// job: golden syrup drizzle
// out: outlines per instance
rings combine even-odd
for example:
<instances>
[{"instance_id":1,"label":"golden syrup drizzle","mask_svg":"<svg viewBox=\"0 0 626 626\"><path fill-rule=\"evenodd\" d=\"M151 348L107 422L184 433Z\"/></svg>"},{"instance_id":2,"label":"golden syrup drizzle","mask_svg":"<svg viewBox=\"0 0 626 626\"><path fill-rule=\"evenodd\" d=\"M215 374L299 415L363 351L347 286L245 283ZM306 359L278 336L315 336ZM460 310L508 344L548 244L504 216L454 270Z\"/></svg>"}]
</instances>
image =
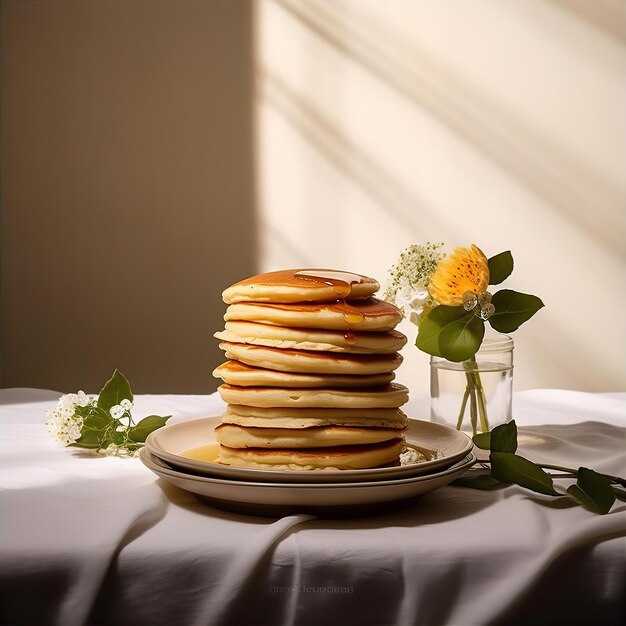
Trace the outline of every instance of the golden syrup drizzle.
<instances>
[{"instance_id":1,"label":"golden syrup drizzle","mask_svg":"<svg viewBox=\"0 0 626 626\"><path fill-rule=\"evenodd\" d=\"M362 282L362 277L356 274L346 272L330 270L301 270L294 273L294 277L306 280L310 280L322 283L332 287L336 294L340 298L345 298L351 295L353 285Z\"/></svg>"},{"instance_id":2,"label":"golden syrup drizzle","mask_svg":"<svg viewBox=\"0 0 626 626\"><path fill-rule=\"evenodd\" d=\"M194 448L181 453L181 456L191 459L207 462L215 462L215 460L219 454L219 443L213 443L211 444Z\"/></svg>"},{"instance_id":3,"label":"golden syrup drizzle","mask_svg":"<svg viewBox=\"0 0 626 626\"><path fill-rule=\"evenodd\" d=\"M259 306L288 311L299 310L304 310L306 311L319 309L321 307L326 307L343 315L345 322L349 328L353 328L362 323L365 319L365 315L357 307L353 306L341 298L333 302L325 302L317 305L313 304L300 304L263 303Z\"/></svg>"},{"instance_id":4,"label":"golden syrup drizzle","mask_svg":"<svg viewBox=\"0 0 626 626\"><path fill-rule=\"evenodd\" d=\"M349 332L344 333L344 338L348 344L353 345L356 343L357 339L354 333L347 331Z\"/></svg>"},{"instance_id":5,"label":"golden syrup drizzle","mask_svg":"<svg viewBox=\"0 0 626 626\"><path fill-rule=\"evenodd\" d=\"M360 313L356 314L352 313L344 313L344 319L348 325L352 327L361 324L364 320L364 316Z\"/></svg>"},{"instance_id":6,"label":"golden syrup drizzle","mask_svg":"<svg viewBox=\"0 0 626 626\"><path fill-rule=\"evenodd\" d=\"M343 314L344 320L349 327L352 328L359 325L364 321L365 317L359 310L359 309L349 304L343 300L339 300L331 307L335 310Z\"/></svg>"}]
</instances>

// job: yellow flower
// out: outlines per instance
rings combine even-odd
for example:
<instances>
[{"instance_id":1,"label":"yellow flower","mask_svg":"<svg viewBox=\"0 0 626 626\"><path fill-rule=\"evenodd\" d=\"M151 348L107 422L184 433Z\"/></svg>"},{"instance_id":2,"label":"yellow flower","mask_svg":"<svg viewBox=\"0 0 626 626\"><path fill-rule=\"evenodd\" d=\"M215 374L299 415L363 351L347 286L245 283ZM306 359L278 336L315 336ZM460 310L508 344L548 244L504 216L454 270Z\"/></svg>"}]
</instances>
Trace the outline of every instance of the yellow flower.
<instances>
[{"instance_id":1,"label":"yellow flower","mask_svg":"<svg viewBox=\"0 0 626 626\"><path fill-rule=\"evenodd\" d=\"M434 300L440 304L452 306L459 306L463 304L463 294L468 291L478 295L486 291L489 283L489 274L488 261L485 255L476 245L472 244L470 248L456 247L452 253L437 263L437 267L429 282L429 292Z\"/></svg>"}]
</instances>

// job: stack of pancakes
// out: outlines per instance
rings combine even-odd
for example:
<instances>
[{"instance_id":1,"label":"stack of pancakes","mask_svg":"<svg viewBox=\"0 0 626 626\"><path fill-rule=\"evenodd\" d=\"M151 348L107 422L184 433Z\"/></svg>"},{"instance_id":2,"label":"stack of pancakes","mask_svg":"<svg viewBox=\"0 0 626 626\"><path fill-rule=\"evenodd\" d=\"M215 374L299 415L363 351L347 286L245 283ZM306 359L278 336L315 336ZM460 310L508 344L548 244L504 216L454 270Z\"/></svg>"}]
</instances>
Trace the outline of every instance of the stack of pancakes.
<instances>
[{"instance_id":1,"label":"stack of pancakes","mask_svg":"<svg viewBox=\"0 0 626 626\"><path fill-rule=\"evenodd\" d=\"M404 445L403 432L408 423L406 415L399 409L409 398L406 387L391 382L402 359L398 351L406 342L406 337L393 329L402 318L401 312L392 305L371 297L379 288L377 281L364 276L331 270L282 270L252 277L228 287L222 294L227 305L225 330L215 334L228 359L212 373L225 382L217 390L229 405L214 433L221 449L216 462L230 465L282 469L347 469L370 468L397 462Z\"/></svg>"}]
</instances>

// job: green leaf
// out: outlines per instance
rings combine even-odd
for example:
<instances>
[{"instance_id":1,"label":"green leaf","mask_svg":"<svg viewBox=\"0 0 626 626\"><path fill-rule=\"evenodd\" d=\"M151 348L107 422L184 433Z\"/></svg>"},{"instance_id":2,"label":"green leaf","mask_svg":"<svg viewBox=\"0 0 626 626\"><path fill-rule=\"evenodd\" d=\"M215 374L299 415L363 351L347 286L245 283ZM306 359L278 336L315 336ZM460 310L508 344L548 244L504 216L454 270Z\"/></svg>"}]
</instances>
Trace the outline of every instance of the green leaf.
<instances>
[{"instance_id":1,"label":"green leaf","mask_svg":"<svg viewBox=\"0 0 626 626\"><path fill-rule=\"evenodd\" d=\"M473 436L473 441L476 446L481 449L486 450L490 450L491 446L491 431L487 432L479 433Z\"/></svg>"},{"instance_id":2,"label":"green leaf","mask_svg":"<svg viewBox=\"0 0 626 626\"><path fill-rule=\"evenodd\" d=\"M468 473L452 482L452 486L458 486L481 490L491 490L500 489L506 486L501 482L494 478L488 473L484 474L480 474L473 476L470 471Z\"/></svg>"},{"instance_id":3,"label":"green leaf","mask_svg":"<svg viewBox=\"0 0 626 626\"><path fill-rule=\"evenodd\" d=\"M81 434L81 438L77 439L75 443L71 444L70 443L71 447L76 447L94 449L100 447L100 438L102 433L98 431L89 430Z\"/></svg>"},{"instance_id":4,"label":"green leaf","mask_svg":"<svg viewBox=\"0 0 626 626\"><path fill-rule=\"evenodd\" d=\"M451 361L463 361L474 355L480 347L484 334L484 323L472 313L468 313L461 307L453 307L441 305L434 308L421 322L416 341L416 346L421 350L431 355L443 357Z\"/></svg>"},{"instance_id":5,"label":"green leaf","mask_svg":"<svg viewBox=\"0 0 626 626\"><path fill-rule=\"evenodd\" d=\"M527 459L516 454L504 452L494 452L490 454L491 466L491 475L496 479L502 482L516 484L527 489L546 495L561 495L554 490L552 478L540 467Z\"/></svg>"},{"instance_id":6,"label":"green leaf","mask_svg":"<svg viewBox=\"0 0 626 626\"><path fill-rule=\"evenodd\" d=\"M567 492L581 502L585 508L597 513L606 514L610 509L615 501L616 496L611 486L609 478L598 473L588 468L580 467L578 471L577 483L568 488Z\"/></svg>"},{"instance_id":7,"label":"green leaf","mask_svg":"<svg viewBox=\"0 0 626 626\"><path fill-rule=\"evenodd\" d=\"M439 345L439 336L443 328L468 314L462 307L450 307L441 305L432 309L424 318L420 323L416 343L417 348L429 354L441 357Z\"/></svg>"},{"instance_id":8,"label":"green leaf","mask_svg":"<svg viewBox=\"0 0 626 626\"><path fill-rule=\"evenodd\" d=\"M522 293L511 290L504 289L499 291L493 295L492 302L495 308L493 315L489 318L489 322L496 331L503 333L507 333L515 331L520 325L528 320L540 309L544 306L542 300L536 296Z\"/></svg>"},{"instance_id":9,"label":"green leaf","mask_svg":"<svg viewBox=\"0 0 626 626\"><path fill-rule=\"evenodd\" d=\"M517 449L517 429L515 421L513 419L512 421L495 427L491 432L491 440L490 451L492 452L515 453Z\"/></svg>"},{"instance_id":10,"label":"green leaf","mask_svg":"<svg viewBox=\"0 0 626 626\"><path fill-rule=\"evenodd\" d=\"M84 406L76 405L75 408L75 415L85 418L92 414L96 409L93 405L89 404Z\"/></svg>"},{"instance_id":11,"label":"green leaf","mask_svg":"<svg viewBox=\"0 0 626 626\"><path fill-rule=\"evenodd\" d=\"M105 384L101 390L98 397L97 406L108 413L109 409L114 406L119 404L123 399L127 399L133 402L133 395L131 391L130 384L126 378L120 371L116 369L111 377Z\"/></svg>"},{"instance_id":12,"label":"green leaf","mask_svg":"<svg viewBox=\"0 0 626 626\"><path fill-rule=\"evenodd\" d=\"M466 315L458 320L447 325L441 332L439 337L440 351L443 357L450 361L457 362L465 361L475 355L480 347L484 336L485 330L484 322L472 313Z\"/></svg>"},{"instance_id":13,"label":"green leaf","mask_svg":"<svg viewBox=\"0 0 626 626\"><path fill-rule=\"evenodd\" d=\"M128 436L132 441L140 443L145 442L146 437L155 430L164 426L167 421L171 416L162 416L152 415L143 419L135 426L128 431Z\"/></svg>"},{"instance_id":14,"label":"green leaf","mask_svg":"<svg viewBox=\"0 0 626 626\"><path fill-rule=\"evenodd\" d=\"M124 432L122 431L112 430L109 436L111 442L119 446L123 445L125 441ZM106 446L101 446L104 447Z\"/></svg>"},{"instance_id":15,"label":"green leaf","mask_svg":"<svg viewBox=\"0 0 626 626\"><path fill-rule=\"evenodd\" d=\"M517 448L517 429L515 421L513 419L511 422L500 425L488 432L478 433L473 436L473 441L476 446L481 449L493 452L503 452L514 453Z\"/></svg>"},{"instance_id":16,"label":"green leaf","mask_svg":"<svg viewBox=\"0 0 626 626\"><path fill-rule=\"evenodd\" d=\"M502 283L513 271L514 264L512 255L510 251L505 251L488 259L488 263L490 276L489 285L496 285Z\"/></svg>"},{"instance_id":17,"label":"green leaf","mask_svg":"<svg viewBox=\"0 0 626 626\"><path fill-rule=\"evenodd\" d=\"M626 490L623 489L615 486L613 486L612 489L617 500L619 500L622 502L626 502Z\"/></svg>"},{"instance_id":18,"label":"green leaf","mask_svg":"<svg viewBox=\"0 0 626 626\"><path fill-rule=\"evenodd\" d=\"M113 422L115 421L110 415L109 413L99 408L92 408L89 414L83 418L83 428L87 430L103 430Z\"/></svg>"}]
</instances>

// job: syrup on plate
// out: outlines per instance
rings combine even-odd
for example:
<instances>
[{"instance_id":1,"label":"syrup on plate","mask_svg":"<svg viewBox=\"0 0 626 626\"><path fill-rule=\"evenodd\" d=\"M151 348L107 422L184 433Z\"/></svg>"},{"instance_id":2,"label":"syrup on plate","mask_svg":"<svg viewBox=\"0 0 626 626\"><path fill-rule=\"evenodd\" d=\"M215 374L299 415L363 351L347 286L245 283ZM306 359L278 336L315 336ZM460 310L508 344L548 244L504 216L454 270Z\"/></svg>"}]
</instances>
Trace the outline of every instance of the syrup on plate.
<instances>
[{"instance_id":1,"label":"syrup on plate","mask_svg":"<svg viewBox=\"0 0 626 626\"><path fill-rule=\"evenodd\" d=\"M191 459L207 462L214 462L219 453L219 443L214 443L202 446L191 449L181 453L181 456Z\"/></svg>"},{"instance_id":2,"label":"syrup on plate","mask_svg":"<svg viewBox=\"0 0 626 626\"><path fill-rule=\"evenodd\" d=\"M430 461L434 459L442 458L443 454L440 451L426 448L407 443L398 461L393 465L408 465ZM213 443L211 444L202 446L191 449L181 453L182 457L205 462L214 463L219 453L219 443Z\"/></svg>"}]
</instances>

